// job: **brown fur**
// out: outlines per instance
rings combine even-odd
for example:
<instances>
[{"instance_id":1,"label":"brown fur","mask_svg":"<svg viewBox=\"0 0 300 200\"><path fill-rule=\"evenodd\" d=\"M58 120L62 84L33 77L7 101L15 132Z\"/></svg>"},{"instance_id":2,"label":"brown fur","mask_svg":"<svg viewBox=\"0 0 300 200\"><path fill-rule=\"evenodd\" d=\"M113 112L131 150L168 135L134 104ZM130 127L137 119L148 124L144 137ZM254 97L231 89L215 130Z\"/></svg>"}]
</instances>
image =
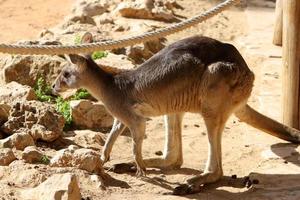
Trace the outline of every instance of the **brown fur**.
<instances>
[{"instance_id":1,"label":"brown fur","mask_svg":"<svg viewBox=\"0 0 300 200\"><path fill-rule=\"evenodd\" d=\"M111 133L105 147L109 153L116 138L122 131L125 125L130 129L133 139L133 151L139 175L144 175L146 166L159 160L142 160L142 144L145 131L145 119L150 116L169 115L169 130L176 127L173 131L168 132L170 141L170 135L174 132L176 143L175 148L181 148L181 143L178 139L182 113L189 112L200 113L203 117L208 131L209 147L208 159L204 173L188 180L188 188L179 188L176 192L181 193L197 191L200 185L218 180L223 174L221 152L221 137L226 121L232 113L249 124L275 136L293 142L299 142L300 131L287 127L255 111L246 104L253 86L254 76L237 49L231 45L207 37L195 36L174 43L162 50L136 69L114 73L109 73L102 67L97 65L91 58L87 58L76 55L70 55L71 64L62 71L55 83L54 90L63 90L62 86L69 87L83 87L89 90L95 97L103 102L112 115L116 117L115 126L115 131ZM179 150L176 155L180 155Z\"/></svg>"}]
</instances>

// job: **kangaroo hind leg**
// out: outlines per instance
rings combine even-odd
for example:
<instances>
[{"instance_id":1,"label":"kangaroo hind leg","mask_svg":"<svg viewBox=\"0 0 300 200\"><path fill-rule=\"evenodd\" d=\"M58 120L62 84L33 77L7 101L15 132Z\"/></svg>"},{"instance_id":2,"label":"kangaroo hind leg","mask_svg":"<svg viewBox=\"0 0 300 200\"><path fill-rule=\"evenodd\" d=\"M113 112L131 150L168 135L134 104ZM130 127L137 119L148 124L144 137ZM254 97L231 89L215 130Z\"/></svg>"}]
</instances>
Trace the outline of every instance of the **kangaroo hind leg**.
<instances>
[{"instance_id":1,"label":"kangaroo hind leg","mask_svg":"<svg viewBox=\"0 0 300 200\"><path fill-rule=\"evenodd\" d=\"M182 147L182 142L181 127L182 123L183 113L178 113L174 114L171 114L164 116L165 122L165 140L164 151L162 156L163 157L143 159L146 165L146 167L152 168L169 169L180 168L183 162Z\"/></svg>"},{"instance_id":2,"label":"kangaroo hind leg","mask_svg":"<svg viewBox=\"0 0 300 200\"><path fill-rule=\"evenodd\" d=\"M221 115L212 118L210 117L203 117L207 128L208 136L208 157L206 165L204 172L192 178L187 180L187 184L180 185L174 189L174 194L180 195L194 193L198 192L203 184L215 182L220 179L223 175L222 165L221 140L223 130L226 122L228 118Z\"/></svg>"}]
</instances>

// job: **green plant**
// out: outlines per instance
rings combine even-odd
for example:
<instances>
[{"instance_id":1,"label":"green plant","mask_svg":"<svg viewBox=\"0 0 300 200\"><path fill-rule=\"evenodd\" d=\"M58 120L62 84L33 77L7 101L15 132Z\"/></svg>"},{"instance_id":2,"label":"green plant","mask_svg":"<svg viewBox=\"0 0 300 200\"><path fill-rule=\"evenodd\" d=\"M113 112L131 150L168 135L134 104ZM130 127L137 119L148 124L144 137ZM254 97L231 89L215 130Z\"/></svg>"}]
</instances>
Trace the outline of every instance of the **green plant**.
<instances>
[{"instance_id":1,"label":"green plant","mask_svg":"<svg viewBox=\"0 0 300 200\"><path fill-rule=\"evenodd\" d=\"M69 129L71 126L73 121L72 116L70 104L70 101L71 100L75 100L86 99L92 96L91 95L87 90L83 89L78 89L75 94L69 100L65 100L61 97L55 97L51 95L51 88L46 82L43 78L38 78L34 88L35 93L37 96L39 101L46 102L50 102L54 103L55 102L57 112L58 112L64 117L65 121L65 125L64 129Z\"/></svg>"},{"instance_id":2,"label":"green plant","mask_svg":"<svg viewBox=\"0 0 300 200\"><path fill-rule=\"evenodd\" d=\"M74 40L74 44L77 45L81 44L81 36L78 34L76 34Z\"/></svg>"},{"instance_id":3,"label":"green plant","mask_svg":"<svg viewBox=\"0 0 300 200\"><path fill-rule=\"evenodd\" d=\"M49 102L51 102L53 100L53 96L51 96L51 88L48 84L47 86L45 79L44 81L44 78L40 77L41 78L38 78L34 88L35 93L39 101L46 102L44 101Z\"/></svg>"},{"instance_id":4,"label":"green plant","mask_svg":"<svg viewBox=\"0 0 300 200\"><path fill-rule=\"evenodd\" d=\"M102 51L97 51L93 52L93 54L91 56L93 60L101 59L102 58L107 56L108 54L108 52Z\"/></svg>"},{"instance_id":5,"label":"green plant","mask_svg":"<svg viewBox=\"0 0 300 200\"><path fill-rule=\"evenodd\" d=\"M78 89L75 94L71 97L71 100L74 100L87 99L92 96L91 95L86 89L81 89L83 88L79 89Z\"/></svg>"},{"instance_id":6,"label":"green plant","mask_svg":"<svg viewBox=\"0 0 300 200\"><path fill-rule=\"evenodd\" d=\"M65 128L67 128L71 126L72 124L72 116L70 104L70 101L65 100L61 97L58 97L56 100L56 110L60 113L62 114L65 119L66 123L65 121Z\"/></svg>"},{"instance_id":7,"label":"green plant","mask_svg":"<svg viewBox=\"0 0 300 200\"><path fill-rule=\"evenodd\" d=\"M40 161L42 164L46 164L46 165L50 163L50 160L48 156L46 155L42 155L41 159L40 157Z\"/></svg>"}]
</instances>

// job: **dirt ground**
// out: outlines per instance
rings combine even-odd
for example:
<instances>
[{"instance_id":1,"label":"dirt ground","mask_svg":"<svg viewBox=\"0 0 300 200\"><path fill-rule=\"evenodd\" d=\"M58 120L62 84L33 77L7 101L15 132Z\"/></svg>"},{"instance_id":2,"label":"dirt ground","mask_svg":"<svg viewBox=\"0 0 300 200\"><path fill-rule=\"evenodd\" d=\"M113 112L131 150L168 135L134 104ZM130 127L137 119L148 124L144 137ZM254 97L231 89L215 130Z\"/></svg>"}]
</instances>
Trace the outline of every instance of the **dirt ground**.
<instances>
[{"instance_id":1,"label":"dirt ground","mask_svg":"<svg viewBox=\"0 0 300 200\"><path fill-rule=\"evenodd\" d=\"M244 124L232 117L228 122L223 135L223 158L224 178L217 183L206 186L201 193L180 197L169 194L174 187L203 170L207 156L207 138L204 124L200 116L193 114L186 114L183 123L183 147L184 163L181 169L164 171L149 168L147 178L136 178L134 174L117 174L108 172L114 179L109 184L108 188L103 191L92 184L88 184L82 176L78 175L83 196L88 196L92 199L206 199L218 200L229 199L268 199L277 200L286 199L293 200L300 199L300 153L300 149L295 145L289 144ZM273 31L274 8L258 7L234 8L193 28L168 37L169 42L175 41L182 38L196 34L202 34L233 43L240 51L246 60L249 66L256 73L255 88L248 103L261 112L280 121L281 69L281 48L271 44ZM66 15L70 12L71 0L63 1L53 0L49 1L31 0L24 2L20 1L16 6L15 0L0 0L0 42L11 42L23 39L34 39L42 29L57 24ZM164 134L163 120L160 116L149 121L147 125L147 137L144 141L143 152L144 158L156 156L154 152L163 150ZM131 161L131 139L125 136L121 136L114 147L108 167L116 163ZM193 0L177 1L186 9L178 13L189 18L210 6L207 1ZM249 188L243 187L243 180L244 176L259 180L259 183ZM237 175L238 179L232 179L231 175ZM56 6L59 2L60 6Z\"/></svg>"}]
</instances>

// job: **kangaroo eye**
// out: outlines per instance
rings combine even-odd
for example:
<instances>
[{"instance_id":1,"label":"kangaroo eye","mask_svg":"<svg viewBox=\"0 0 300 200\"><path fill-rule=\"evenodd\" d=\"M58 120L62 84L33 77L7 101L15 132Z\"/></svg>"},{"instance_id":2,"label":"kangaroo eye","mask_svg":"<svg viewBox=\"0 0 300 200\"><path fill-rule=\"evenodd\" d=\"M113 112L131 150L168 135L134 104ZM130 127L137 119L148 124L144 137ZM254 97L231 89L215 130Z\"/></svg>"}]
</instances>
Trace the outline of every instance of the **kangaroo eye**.
<instances>
[{"instance_id":1,"label":"kangaroo eye","mask_svg":"<svg viewBox=\"0 0 300 200\"><path fill-rule=\"evenodd\" d=\"M66 78L69 78L70 77L70 73L68 72L64 72L63 76Z\"/></svg>"}]
</instances>

